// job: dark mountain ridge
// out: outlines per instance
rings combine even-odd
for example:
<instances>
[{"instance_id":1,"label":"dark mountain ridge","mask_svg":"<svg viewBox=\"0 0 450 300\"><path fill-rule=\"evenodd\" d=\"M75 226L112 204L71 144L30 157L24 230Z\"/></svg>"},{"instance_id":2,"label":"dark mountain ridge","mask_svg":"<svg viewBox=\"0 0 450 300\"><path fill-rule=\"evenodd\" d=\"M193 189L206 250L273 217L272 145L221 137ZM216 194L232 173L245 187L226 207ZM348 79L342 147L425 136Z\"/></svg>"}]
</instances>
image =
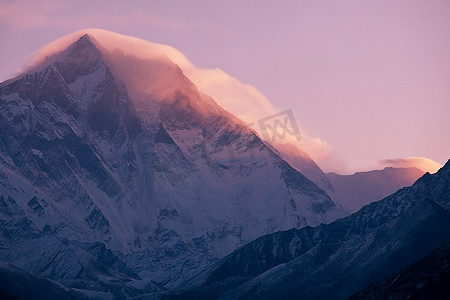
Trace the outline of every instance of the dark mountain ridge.
<instances>
[{"instance_id":1,"label":"dark mountain ridge","mask_svg":"<svg viewBox=\"0 0 450 300\"><path fill-rule=\"evenodd\" d=\"M402 270L401 272L393 274L371 285L365 289L353 295L350 299L443 299L450 299L450 244L446 244L420 260Z\"/></svg>"},{"instance_id":2,"label":"dark mountain ridge","mask_svg":"<svg viewBox=\"0 0 450 300\"><path fill-rule=\"evenodd\" d=\"M260 238L240 248L192 279L183 292L173 294L168 298L201 299L272 299L278 297L285 299L322 299L326 298L345 299L371 283L405 267L450 241L450 161L434 175L426 174L410 187L402 189L382 200L366 206L352 215L329 224L274 233Z\"/></svg>"}]
</instances>

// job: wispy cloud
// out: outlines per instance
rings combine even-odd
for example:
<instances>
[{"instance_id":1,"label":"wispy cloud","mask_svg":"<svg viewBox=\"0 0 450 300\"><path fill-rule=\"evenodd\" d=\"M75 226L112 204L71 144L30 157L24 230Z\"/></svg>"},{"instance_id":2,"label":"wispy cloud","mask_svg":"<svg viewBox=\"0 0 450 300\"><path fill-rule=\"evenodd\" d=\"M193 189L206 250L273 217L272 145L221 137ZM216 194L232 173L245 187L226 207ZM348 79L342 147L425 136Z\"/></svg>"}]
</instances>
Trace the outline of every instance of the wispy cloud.
<instances>
[{"instance_id":1,"label":"wispy cloud","mask_svg":"<svg viewBox=\"0 0 450 300\"><path fill-rule=\"evenodd\" d=\"M399 158L380 160L378 161L378 165L382 167L389 167L404 168L415 167L423 171L434 173L440 168L442 167L442 165L428 158L422 157L410 157L406 158Z\"/></svg>"}]
</instances>

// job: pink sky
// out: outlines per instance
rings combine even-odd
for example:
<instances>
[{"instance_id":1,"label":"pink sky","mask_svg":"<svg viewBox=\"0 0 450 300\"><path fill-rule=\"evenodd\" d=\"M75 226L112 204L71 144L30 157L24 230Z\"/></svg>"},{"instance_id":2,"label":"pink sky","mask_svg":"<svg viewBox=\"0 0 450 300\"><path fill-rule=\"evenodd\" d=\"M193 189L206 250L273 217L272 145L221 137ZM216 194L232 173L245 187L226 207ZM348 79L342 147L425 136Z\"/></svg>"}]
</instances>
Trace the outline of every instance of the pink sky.
<instances>
[{"instance_id":1,"label":"pink sky","mask_svg":"<svg viewBox=\"0 0 450 300\"><path fill-rule=\"evenodd\" d=\"M278 110L292 109L299 125L311 135L326 141L333 154L318 163L323 169L345 173L377 167L380 161L410 157L427 157L442 164L450 157L450 83L450 1L285 1L281 3L262 1L149 1L118 2L104 1L0 1L0 38L3 42L0 51L0 81L7 79L22 66L34 51L60 37L83 28L98 27L155 42L169 44L184 53L197 67L221 69L245 83L251 84L264 94Z\"/></svg>"}]
</instances>

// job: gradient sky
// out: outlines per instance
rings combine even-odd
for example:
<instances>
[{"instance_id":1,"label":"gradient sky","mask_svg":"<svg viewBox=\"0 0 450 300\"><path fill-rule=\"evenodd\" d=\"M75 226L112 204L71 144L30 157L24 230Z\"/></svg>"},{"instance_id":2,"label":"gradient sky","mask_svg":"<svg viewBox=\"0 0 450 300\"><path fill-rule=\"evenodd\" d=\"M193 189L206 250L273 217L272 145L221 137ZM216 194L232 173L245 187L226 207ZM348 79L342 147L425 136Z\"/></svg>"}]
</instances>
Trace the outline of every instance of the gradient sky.
<instances>
[{"instance_id":1,"label":"gradient sky","mask_svg":"<svg viewBox=\"0 0 450 300\"><path fill-rule=\"evenodd\" d=\"M83 28L97 27L159 43L169 44L182 52L197 66L203 68L219 68L243 82L251 84L264 94L279 111L292 108L298 124L310 134L327 142L332 151L332 157L319 163L323 169L345 173L377 167L377 161L411 157L427 157L443 165L450 156L450 1L416 0L400 1L283 1L167 1L8 1L0 0L0 81L10 78L26 61L35 50L60 37Z\"/></svg>"}]
</instances>

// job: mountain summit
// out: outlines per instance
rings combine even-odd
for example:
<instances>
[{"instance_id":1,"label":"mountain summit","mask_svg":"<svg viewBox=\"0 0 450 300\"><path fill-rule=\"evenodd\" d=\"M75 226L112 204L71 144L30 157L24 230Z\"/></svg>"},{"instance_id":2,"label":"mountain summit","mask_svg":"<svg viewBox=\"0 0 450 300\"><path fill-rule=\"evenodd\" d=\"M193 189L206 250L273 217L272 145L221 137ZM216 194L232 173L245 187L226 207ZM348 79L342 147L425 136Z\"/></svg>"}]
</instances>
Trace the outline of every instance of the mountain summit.
<instances>
[{"instance_id":1,"label":"mountain summit","mask_svg":"<svg viewBox=\"0 0 450 300\"><path fill-rule=\"evenodd\" d=\"M344 214L323 190L290 165L244 123L218 105L212 98L201 93L168 56L159 54L145 59L138 53L123 52L124 45L114 48L121 41L85 34L45 53L25 73L0 85L0 259L41 277L54 280L75 288L108 292L117 289L116 284L130 293L138 293L138 286L146 286L145 290L162 290L182 282L197 270L222 257L255 238L276 231L330 222Z\"/></svg>"}]
</instances>

